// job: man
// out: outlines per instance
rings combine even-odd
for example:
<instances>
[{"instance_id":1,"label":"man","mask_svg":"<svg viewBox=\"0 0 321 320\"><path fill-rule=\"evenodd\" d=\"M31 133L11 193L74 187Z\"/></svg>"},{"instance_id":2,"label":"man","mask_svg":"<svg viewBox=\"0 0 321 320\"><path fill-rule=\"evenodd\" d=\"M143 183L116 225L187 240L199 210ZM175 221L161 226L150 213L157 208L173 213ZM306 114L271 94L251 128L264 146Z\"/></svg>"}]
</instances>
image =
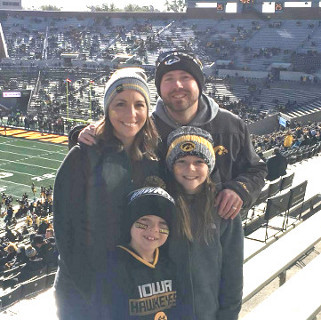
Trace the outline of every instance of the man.
<instances>
[{"instance_id":1,"label":"man","mask_svg":"<svg viewBox=\"0 0 321 320\"><path fill-rule=\"evenodd\" d=\"M284 143L283 143L285 150L290 149L293 143L294 138L293 137L290 130L288 130L286 135L284 139Z\"/></svg>"},{"instance_id":2,"label":"man","mask_svg":"<svg viewBox=\"0 0 321 320\"><path fill-rule=\"evenodd\" d=\"M275 148L274 151L274 156L270 157L267 161L268 174L266 178L266 179L271 181L276 179L280 177L281 176L286 175L287 161L286 157L281 154L279 148Z\"/></svg>"},{"instance_id":3,"label":"man","mask_svg":"<svg viewBox=\"0 0 321 320\"><path fill-rule=\"evenodd\" d=\"M248 130L245 124L240 118L228 111L220 108L214 100L202 93L205 81L200 60L193 53L180 51L168 51L159 55L156 64L155 84L160 97L157 101L155 110L152 116L165 146L169 132L183 125L196 126L209 131L213 137L217 160L217 164L223 184L223 190L219 192L216 202L220 216L233 219L242 209L249 209L258 196L265 183L264 179L267 172L265 164L254 151ZM80 133L78 141L90 145L95 143L95 125L90 125ZM69 136L71 140L75 141L76 132L72 131Z\"/></svg>"},{"instance_id":4,"label":"man","mask_svg":"<svg viewBox=\"0 0 321 320\"><path fill-rule=\"evenodd\" d=\"M32 241L32 245L37 251L39 257L43 259L44 263L48 266L52 267L57 266L57 256L54 245L49 241L44 239L42 235L38 234L36 235L35 235Z\"/></svg>"}]
</instances>

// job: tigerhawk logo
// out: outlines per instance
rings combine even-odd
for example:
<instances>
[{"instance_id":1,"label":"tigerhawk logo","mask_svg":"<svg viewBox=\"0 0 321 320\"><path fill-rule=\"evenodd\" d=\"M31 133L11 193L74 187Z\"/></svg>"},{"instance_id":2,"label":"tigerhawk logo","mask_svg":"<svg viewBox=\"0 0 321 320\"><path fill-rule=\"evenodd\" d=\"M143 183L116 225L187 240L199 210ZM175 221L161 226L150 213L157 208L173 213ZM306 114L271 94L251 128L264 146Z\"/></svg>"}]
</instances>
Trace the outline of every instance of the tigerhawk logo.
<instances>
[{"instance_id":1,"label":"tigerhawk logo","mask_svg":"<svg viewBox=\"0 0 321 320\"><path fill-rule=\"evenodd\" d=\"M222 155L227 154L228 152L228 151L224 146L220 145L215 147L214 146L214 150L215 154Z\"/></svg>"},{"instance_id":2,"label":"tigerhawk logo","mask_svg":"<svg viewBox=\"0 0 321 320\"><path fill-rule=\"evenodd\" d=\"M159 312L155 315L154 320L167 320L167 317L165 313L163 312Z\"/></svg>"},{"instance_id":3,"label":"tigerhawk logo","mask_svg":"<svg viewBox=\"0 0 321 320\"><path fill-rule=\"evenodd\" d=\"M186 152L190 152L194 150L195 148L195 144L191 142L187 142L183 143L180 147L182 151Z\"/></svg>"}]
</instances>

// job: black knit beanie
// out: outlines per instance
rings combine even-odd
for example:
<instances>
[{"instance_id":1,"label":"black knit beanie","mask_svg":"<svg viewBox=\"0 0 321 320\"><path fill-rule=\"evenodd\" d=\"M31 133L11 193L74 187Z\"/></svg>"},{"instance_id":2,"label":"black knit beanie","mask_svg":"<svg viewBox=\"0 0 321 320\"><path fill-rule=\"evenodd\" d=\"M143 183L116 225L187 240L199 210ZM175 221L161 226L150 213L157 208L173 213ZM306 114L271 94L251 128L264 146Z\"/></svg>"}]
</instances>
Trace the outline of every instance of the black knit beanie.
<instances>
[{"instance_id":1,"label":"black knit beanie","mask_svg":"<svg viewBox=\"0 0 321 320\"><path fill-rule=\"evenodd\" d=\"M175 212L175 202L173 198L163 189L159 187L146 187L139 189L135 190L128 195L128 203L126 215L126 229L129 234L131 227L137 220L143 216L148 215L154 215L163 218L167 223L169 227L171 227L173 220Z\"/></svg>"},{"instance_id":2,"label":"black knit beanie","mask_svg":"<svg viewBox=\"0 0 321 320\"><path fill-rule=\"evenodd\" d=\"M198 84L199 90L201 94L205 81L204 75L202 69L203 69L201 61L192 53L183 51L168 51L160 54L156 62L155 84L158 92L159 96L161 96L160 87L161 81L164 74L170 71L178 70L182 70L192 75Z\"/></svg>"}]
</instances>

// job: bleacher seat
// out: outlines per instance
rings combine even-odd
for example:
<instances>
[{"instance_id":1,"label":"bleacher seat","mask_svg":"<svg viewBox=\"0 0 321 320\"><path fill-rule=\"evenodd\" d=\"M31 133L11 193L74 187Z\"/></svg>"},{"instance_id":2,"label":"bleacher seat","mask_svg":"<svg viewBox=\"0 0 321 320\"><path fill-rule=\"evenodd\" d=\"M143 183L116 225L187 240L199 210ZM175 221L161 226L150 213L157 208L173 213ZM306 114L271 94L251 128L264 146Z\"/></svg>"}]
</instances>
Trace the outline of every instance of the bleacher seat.
<instances>
[{"instance_id":1,"label":"bleacher seat","mask_svg":"<svg viewBox=\"0 0 321 320\"><path fill-rule=\"evenodd\" d=\"M46 288L47 276L48 275L45 275L39 278L34 278L25 282L22 284L21 285L22 287L21 298L25 298L34 294L45 289Z\"/></svg>"},{"instance_id":2,"label":"bleacher seat","mask_svg":"<svg viewBox=\"0 0 321 320\"><path fill-rule=\"evenodd\" d=\"M8 307L21 299L22 290L22 286L20 285L17 286L17 287L10 292L0 297L0 310Z\"/></svg>"},{"instance_id":3,"label":"bleacher seat","mask_svg":"<svg viewBox=\"0 0 321 320\"><path fill-rule=\"evenodd\" d=\"M282 178L279 178L269 184L268 195L269 198L272 197L278 193L279 193L282 181Z\"/></svg>"},{"instance_id":4,"label":"bleacher seat","mask_svg":"<svg viewBox=\"0 0 321 320\"><path fill-rule=\"evenodd\" d=\"M295 173L294 172L290 174L282 177L282 183L281 181L280 191L282 191L292 186Z\"/></svg>"},{"instance_id":5,"label":"bleacher seat","mask_svg":"<svg viewBox=\"0 0 321 320\"><path fill-rule=\"evenodd\" d=\"M268 228L271 228L276 229L280 231L284 231L285 227L286 212L288 209L291 192L289 191L285 193L268 199L266 208L264 216L266 233L265 231L265 243L268 238ZM271 219L282 214L284 215L282 225L276 227L269 224Z\"/></svg>"},{"instance_id":6,"label":"bleacher seat","mask_svg":"<svg viewBox=\"0 0 321 320\"><path fill-rule=\"evenodd\" d=\"M251 222L256 215L256 211L259 211L260 213L264 212L265 208L263 210L258 207L267 201L269 194L269 184L266 184L261 191L260 194L252 207L252 213L250 217L247 216L246 219L242 219L243 222L244 220L244 224L248 224L246 223ZM250 210L249 212L248 210L248 216L249 214Z\"/></svg>"},{"instance_id":7,"label":"bleacher seat","mask_svg":"<svg viewBox=\"0 0 321 320\"><path fill-rule=\"evenodd\" d=\"M290 189L290 196L289 203L288 214L286 224L288 223L288 218L290 214L289 212L291 208L293 208L299 204L301 203L303 204L304 199L306 191L308 181L306 179L305 181L294 187ZM302 211L302 207L301 210L296 210L296 215L292 214L291 217L292 218L300 219L301 217Z\"/></svg>"}]
</instances>

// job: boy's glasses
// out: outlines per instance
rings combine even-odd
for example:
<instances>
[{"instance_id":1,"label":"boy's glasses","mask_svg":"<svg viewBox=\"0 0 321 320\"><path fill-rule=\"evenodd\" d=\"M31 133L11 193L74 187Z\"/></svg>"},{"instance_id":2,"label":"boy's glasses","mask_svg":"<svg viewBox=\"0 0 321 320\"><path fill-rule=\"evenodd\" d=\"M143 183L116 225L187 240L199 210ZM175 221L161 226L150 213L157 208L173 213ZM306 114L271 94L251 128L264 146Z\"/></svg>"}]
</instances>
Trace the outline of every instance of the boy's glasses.
<instances>
[{"instance_id":1,"label":"boy's glasses","mask_svg":"<svg viewBox=\"0 0 321 320\"><path fill-rule=\"evenodd\" d=\"M202 69L203 67L202 63L198 57L198 56L192 53L183 51L173 50L169 50L171 51L166 51L160 54L157 59L156 62L156 68L163 62L168 59L171 58L171 59L175 57L184 57L189 59L193 61Z\"/></svg>"},{"instance_id":2,"label":"boy's glasses","mask_svg":"<svg viewBox=\"0 0 321 320\"><path fill-rule=\"evenodd\" d=\"M136 228L146 230L149 228L152 229L153 227L154 226L150 226L150 225L139 222L135 222L134 225ZM160 233L164 234L169 235L169 229L163 228L159 228L159 233Z\"/></svg>"}]
</instances>

